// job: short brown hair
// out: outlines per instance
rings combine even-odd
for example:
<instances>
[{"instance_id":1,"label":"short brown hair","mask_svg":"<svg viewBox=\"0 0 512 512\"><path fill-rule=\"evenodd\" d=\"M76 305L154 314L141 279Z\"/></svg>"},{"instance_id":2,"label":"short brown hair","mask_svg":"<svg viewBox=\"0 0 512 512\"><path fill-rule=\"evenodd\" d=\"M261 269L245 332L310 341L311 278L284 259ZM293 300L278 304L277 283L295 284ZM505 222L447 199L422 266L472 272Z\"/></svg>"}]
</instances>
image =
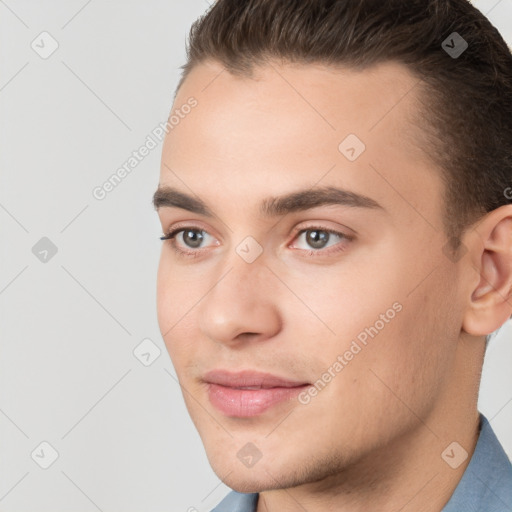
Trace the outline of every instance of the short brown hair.
<instances>
[{"instance_id":1,"label":"short brown hair","mask_svg":"<svg viewBox=\"0 0 512 512\"><path fill-rule=\"evenodd\" d=\"M177 91L194 66L208 60L219 61L231 74L251 77L254 66L275 59L298 63L317 63L361 69L386 61L399 61L422 81L422 115L426 122L420 127L427 137L423 149L440 169L445 186L445 230L453 249L460 247L460 237L466 227L488 212L510 202L505 191L512 183L512 55L501 35L483 14L466 0L217 0L208 11L192 25L187 46L187 59ZM460 56L449 55L442 45L454 32L458 33L469 46Z\"/></svg>"}]
</instances>

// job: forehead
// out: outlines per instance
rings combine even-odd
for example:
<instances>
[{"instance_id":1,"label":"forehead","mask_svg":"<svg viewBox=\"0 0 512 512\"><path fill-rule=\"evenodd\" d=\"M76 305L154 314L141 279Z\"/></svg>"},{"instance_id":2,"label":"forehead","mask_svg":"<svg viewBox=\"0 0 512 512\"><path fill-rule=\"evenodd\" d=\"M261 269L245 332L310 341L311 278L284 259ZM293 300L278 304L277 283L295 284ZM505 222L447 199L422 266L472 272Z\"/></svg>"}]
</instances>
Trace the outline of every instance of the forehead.
<instances>
[{"instance_id":1,"label":"forehead","mask_svg":"<svg viewBox=\"0 0 512 512\"><path fill-rule=\"evenodd\" d=\"M195 67L184 82L175 99L173 111L179 110L193 97L198 104L172 128L166 138L162 158L161 185L170 185L183 188L184 183L193 188L194 193L224 202L229 192L236 190L239 200L247 201L288 192L295 186L338 185L366 195L371 192L378 202L394 203L401 194L415 203L420 192L430 191L430 201L440 194L440 183L426 152L417 141L422 127L417 125L419 80L399 63L386 63L361 71L317 65L296 65L271 62L255 69L252 77L233 76L218 63L208 62Z\"/></svg>"}]
</instances>

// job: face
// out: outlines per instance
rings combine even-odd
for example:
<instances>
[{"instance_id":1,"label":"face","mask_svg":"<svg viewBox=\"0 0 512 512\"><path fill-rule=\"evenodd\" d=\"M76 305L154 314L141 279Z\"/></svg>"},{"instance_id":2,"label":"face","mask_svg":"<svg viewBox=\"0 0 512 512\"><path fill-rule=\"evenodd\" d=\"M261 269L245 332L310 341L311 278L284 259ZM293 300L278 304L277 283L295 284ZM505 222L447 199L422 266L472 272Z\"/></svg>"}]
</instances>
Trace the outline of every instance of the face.
<instances>
[{"instance_id":1,"label":"face","mask_svg":"<svg viewBox=\"0 0 512 512\"><path fill-rule=\"evenodd\" d=\"M446 404L448 393L455 391L451 379L462 315L458 270L442 250L447 240L443 231L442 182L436 169L416 142L417 80L398 64L387 63L361 72L313 65L272 64L255 70L254 78L234 77L216 63L208 62L194 68L177 95L173 109L182 112L165 139L157 205L164 235L173 232L173 237L163 241L158 277L158 321L190 414L201 437L213 469L233 490L252 492L319 481L365 461L375 461L383 449L415 431Z\"/></svg>"}]
</instances>

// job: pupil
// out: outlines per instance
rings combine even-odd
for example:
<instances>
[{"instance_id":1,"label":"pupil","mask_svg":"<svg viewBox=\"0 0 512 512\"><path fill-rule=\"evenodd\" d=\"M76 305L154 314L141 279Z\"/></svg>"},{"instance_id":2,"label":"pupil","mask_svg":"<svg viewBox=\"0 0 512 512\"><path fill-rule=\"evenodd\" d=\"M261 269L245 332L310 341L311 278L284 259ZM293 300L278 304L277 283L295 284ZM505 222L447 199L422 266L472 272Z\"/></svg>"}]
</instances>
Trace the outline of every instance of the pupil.
<instances>
[{"instance_id":1,"label":"pupil","mask_svg":"<svg viewBox=\"0 0 512 512\"><path fill-rule=\"evenodd\" d=\"M312 247L317 248L322 248L327 242L329 237L329 233L322 231L307 231L307 243L311 245Z\"/></svg>"},{"instance_id":2,"label":"pupil","mask_svg":"<svg viewBox=\"0 0 512 512\"><path fill-rule=\"evenodd\" d=\"M200 232L191 230L189 230L184 232L184 239L185 243L191 247L195 248L199 247L203 238L203 236Z\"/></svg>"}]
</instances>

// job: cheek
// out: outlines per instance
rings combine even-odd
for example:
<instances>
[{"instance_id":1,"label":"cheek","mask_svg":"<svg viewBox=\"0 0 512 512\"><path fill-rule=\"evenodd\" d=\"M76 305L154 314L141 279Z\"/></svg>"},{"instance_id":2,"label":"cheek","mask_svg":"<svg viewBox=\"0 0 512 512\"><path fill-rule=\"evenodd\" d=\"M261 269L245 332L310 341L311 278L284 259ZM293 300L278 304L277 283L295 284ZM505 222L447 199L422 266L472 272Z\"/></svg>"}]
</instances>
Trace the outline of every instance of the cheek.
<instances>
[{"instance_id":1,"label":"cheek","mask_svg":"<svg viewBox=\"0 0 512 512\"><path fill-rule=\"evenodd\" d=\"M191 285L192 279L185 274L180 268L172 263L169 253L170 248L164 247L161 254L157 275L157 308L158 320L162 334L167 333L171 328L174 332L174 325L178 326L182 318L185 319L187 312L193 307L196 292L200 293L197 282L194 286Z\"/></svg>"},{"instance_id":2,"label":"cheek","mask_svg":"<svg viewBox=\"0 0 512 512\"><path fill-rule=\"evenodd\" d=\"M366 350L368 378L375 380L374 385L382 388L382 399L399 409L404 407L401 401L418 413L426 414L443 389L443 382L449 377L453 361L455 344L449 339L453 337L453 324L458 315L454 310L455 298L446 285L450 280L449 275L443 275L440 269L438 274L432 276L413 292L403 290L397 297L404 308L371 342Z\"/></svg>"},{"instance_id":3,"label":"cheek","mask_svg":"<svg viewBox=\"0 0 512 512\"><path fill-rule=\"evenodd\" d=\"M316 377L334 364L339 356L345 355L343 367L336 375L341 375L331 389L337 388L342 396L356 397L369 402L367 409L379 408L378 401L401 403L394 394L424 406L438 392L443 379L449 372L450 360L447 354L446 330L453 322L453 307L455 286L449 286L450 276L440 268L415 289L422 278L430 272L432 264L422 269L420 260L403 261L398 254L391 258L383 258L363 267L352 266L350 272L341 268L336 272L327 272L323 269L293 282L296 292L323 323L316 320L312 314L298 316L295 302L287 311L292 325L296 324L299 343L303 353L315 353L316 364L313 371Z\"/></svg>"},{"instance_id":4,"label":"cheek","mask_svg":"<svg viewBox=\"0 0 512 512\"><path fill-rule=\"evenodd\" d=\"M189 287L186 282L177 278L178 275L175 269L169 264L169 259L165 257L165 250L163 248L157 274L157 288L156 292L157 306L157 318L161 334L167 349L174 365L180 365L182 357L190 347L187 347L187 324L190 320L188 312L193 305L192 301L193 297L190 297Z\"/></svg>"},{"instance_id":5,"label":"cheek","mask_svg":"<svg viewBox=\"0 0 512 512\"><path fill-rule=\"evenodd\" d=\"M362 260L337 266L312 268L307 272L291 275L285 279L296 296L300 298L300 303L293 295L286 301L284 295L280 303L285 309L284 315L291 319L287 324L297 326L297 333L317 334L316 347L319 340L322 344L325 363L350 347L351 341L359 335L364 338L366 329L378 322L379 331L388 329L388 322L392 323L392 319L399 316L393 306L399 296L396 290L396 280L391 277L392 269L381 269L375 264L369 264ZM307 345L310 345L310 336L304 335L298 337ZM379 315L384 314L389 310L385 325L379 319ZM387 275L387 282L382 283L382 275ZM305 350L311 351L311 346L304 346Z\"/></svg>"},{"instance_id":6,"label":"cheek","mask_svg":"<svg viewBox=\"0 0 512 512\"><path fill-rule=\"evenodd\" d=\"M162 335L170 328L169 315L172 314L172 304L171 297L173 293L170 284L170 273L167 269L162 251L157 274L157 290L156 288L157 296L157 313L158 321Z\"/></svg>"}]
</instances>

